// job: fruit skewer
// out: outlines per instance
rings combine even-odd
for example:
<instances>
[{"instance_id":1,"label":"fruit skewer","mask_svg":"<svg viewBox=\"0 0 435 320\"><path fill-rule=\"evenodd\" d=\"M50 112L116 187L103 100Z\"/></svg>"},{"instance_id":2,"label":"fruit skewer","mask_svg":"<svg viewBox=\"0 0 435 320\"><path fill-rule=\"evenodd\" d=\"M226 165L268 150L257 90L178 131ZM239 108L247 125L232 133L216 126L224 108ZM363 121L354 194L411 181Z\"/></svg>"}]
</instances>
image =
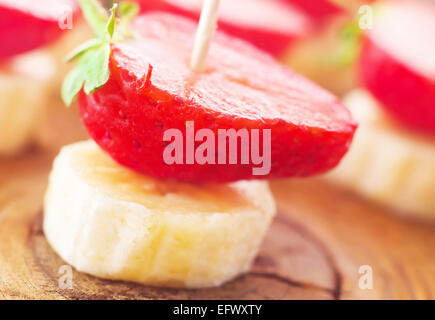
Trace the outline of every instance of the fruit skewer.
<instances>
[{"instance_id":1,"label":"fruit skewer","mask_svg":"<svg viewBox=\"0 0 435 320\"><path fill-rule=\"evenodd\" d=\"M435 38L435 5L428 1L386 1L378 5L374 29L366 34L359 63L359 72L362 88L351 92L344 100L360 124L351 149L341 164L332 174L331 179L401 214L416 218L433 220L435 211L435 107L435 67L433 58L435 51L434 42L429 40Z\"/></svg>"},{"instance_id":2,"label":"fruit skewer","mask_svg":"<svg viewBox=\"0 0 435 320\"><path fill-rule=\"evenodd\" d=\"M115 22L115 7L109 16L90 17L107 21L105 28L95 31L103 37L89 42L73 55L78 64L66 80L63 89L64 98L70 103L78 93L81 113L90 135L98 143L87 142L65 147L55 161L44 205L44 232L50 244L63 259L81 271L105 278L132 281L152 285L175 287L205 287L218 285L248 271L276 210L275 204L267 182L256 181L250 164L167 165L163 163L163 131L185 127L186 122L193 121L198 129L216 130L223 128L259 130L266 128L271 130L272 143L280 146L272 151L273 160L287 162L290 172L281 172L277 164L270 166L274 175L312 174L334 166L348 147L356 126L349 114L333 96L278 64L273 59L246 43L217 32L213 38L203 72L192 71L189 65L196 25L191 21L168 14L143 14L131 22L130 39L117 28L125 25L122 19L131 19L132 6L124 4L120 23ZM205 44L199 57L205 58ZM88 1L89 5L97 5L96 1ZM273 88L264 89L265 82ZM205 28L210 34L214 28Z\"/></svg>"}]
</instances>

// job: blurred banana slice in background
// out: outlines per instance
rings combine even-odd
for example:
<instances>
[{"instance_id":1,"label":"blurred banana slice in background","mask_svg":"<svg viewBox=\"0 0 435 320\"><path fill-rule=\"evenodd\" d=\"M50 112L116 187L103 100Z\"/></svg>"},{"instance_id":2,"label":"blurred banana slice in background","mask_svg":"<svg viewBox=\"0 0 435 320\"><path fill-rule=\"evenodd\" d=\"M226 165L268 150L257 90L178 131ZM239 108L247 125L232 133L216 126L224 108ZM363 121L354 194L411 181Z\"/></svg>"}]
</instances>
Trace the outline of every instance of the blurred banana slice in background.
<instances>
[{"instance_id":1,"label":"blurred banana slice in background","mask_svg":"<svg viewBox=\"0 0 435 320\"><path fill-rule=\"evenodd\" d=\"M72 30L68 30L64 36L52 44L41 49L22 54L14 57L0 67L0 110L0 157L11 156L21 151L31 143L36 143L46 149L56 151L63 145L83 139L87 136L76 107L68 109L64 106L60 96L60 87L63 79L71 66L65 64L64 57L79 44L90 38L91 34L89 27L81 20Z\"/></svg>"},{"instance_id":2,"label":"blurred banana slice in background","mask_svg":"<svg viewBox=\"0 0 435 320\"><path fill-rule=\"evenodd\" d=\"M358 89L353 91L344 99L344 103L349 107L355 119L360 123L349 152L345 157L339 167L329 174L328 178L352 189L380 203L396 209L401 213L423 218L435 218L435 140L419 136L404 130L390 120L383 112L373 97L367 91Z\"/></svg>"},{"instance_id":3,"label":"blurred banana slice in background","mask_svg":"<svg viewBox=\"0 0 435 320\"><path fill-rule=\"evenodd\" d=\"M0 69L0 156L9 156L19 151L24 148L32 137L33 132L40 116L49 101L49 97L51 94L51 82L54 80L56 72L56 62L47 51L37 50L14 58Z\"/></svg>"},{"instance_id":4,"label":"blurred banana slice in background","mask_svg":"<svg viewBox=\"0 0 435 320\"><path fill-rule=\"evenodd\" d=\"M54 163L45 200L43 228L47 239L56 252L76 269L102 278L132 281L149 285L194 288L216 286L248 271L276 211L274 200L267 182L253 181L242 181L230 184L212 185L194 185L159 181L133 172L117 164L93 142L82 142L63 148Z\"/></svg>"},{"instance_id":5,"label":"blurred banana slice in background","mask_svg":"<svg viewBox=\"0 0 435 320\"><path fill-rule=\"evenodd\" d=\"M84 21L80 20L76 22L71 30L66 30L64 36L47 48L56 61L56 75L51 84L51 91L48 97L47 107L41 113L35 131L35 139L37 144L44 149L56 154L62 146L88 138L77 108L74 104L69 109L64 105L60 94L62 82L66 75L74 64L65 63L65 57L74 49L82 43L92 38L92 31Z\"/></svg>"}]
</instances>

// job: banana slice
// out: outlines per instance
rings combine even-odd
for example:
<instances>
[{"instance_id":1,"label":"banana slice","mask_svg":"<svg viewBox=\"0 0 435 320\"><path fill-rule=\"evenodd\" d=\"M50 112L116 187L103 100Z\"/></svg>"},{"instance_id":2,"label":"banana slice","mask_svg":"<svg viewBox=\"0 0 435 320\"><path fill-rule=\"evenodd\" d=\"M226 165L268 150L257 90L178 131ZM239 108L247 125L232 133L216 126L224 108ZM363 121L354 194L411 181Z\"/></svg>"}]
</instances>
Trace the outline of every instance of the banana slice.
<instances>
[{"instance_id":1,"label":"banana slice","mask_svg":"<svg viewBox=\"0 0 435 320\"><path fill-rule=\"evenodd\" d=\"M435 140L415 135L400 128L395 124L389 121L388 116L384 115L374 99L369 93L363 90L355 90L346 97L344 102L350 109L353 115L360 125L356 133L351 149L337 169L328 175L330 179L353 189L372 199L396 209L403 214L407 213L424 218L435 218Z\"/></svg>"},{"instance_id":2,"label":"banana slice","mask_svg":"<svg viewBox=\"0 0 435 320\"><path fill-rule=\"evenodd\" d=\"M0 156L7 156L17 152L29 142L32 131L38 120L38 116L44 107L51 92L49 85L50 81L54 76L56 67L54 61L48 53L43 51L36 51L31 53L18 56L0 70Z\"/></svg>"},{"instance_id":3,"label":"banana slice","mask_svg":"<svg viewBox=\"0 0 435 320\"><path fill-rule=\"evenodd\" d=\"M88 25L83 20L79 20L73 24L72 30L65 30L61 38L49 45L46 49L53 58L56 63L56 73L51 82L51 90L47 106L40 115L39 120L34 131L34 137L37 144L44 149L53 152L57 153L62 146L85 139L88 137L76 107L66 108L61 98L60 91L61 85L66 75L74 64L65 63L64 58L74 49L82 43L91 38L93 34Z\"/></svg>"},{"instance_id":4,"label":"banana slice","mask_svg":"<svg viewBox=\"0 0 435 320\"><path fill-rule=\"evenodd\" d=\"M63 79L71 67L64 62L64 57L78 45L91 37L92 33L86 23L79 20L72 30L66 30L64 35L56 41L40 50L36 50L13 58L8 64L1 66L0 75L0 156L9 156L19 151L34 139L42 147L52 150L56 150L66 143L76 141L85 136L83 127L75 109L67 110L60 99L60 87Z\"/></svg>"},{"instance_id":5,"label":"banana slice","mask_svg":"<svg viewBox=\"0 0 435 320\"><path fill-rule=\"evenodd\" d=\"M131 281L158 286L195 288L217 286L243 273L248 271L276 210L274 201L267 182L247 181L221 185L193 185L159 181L133 172L117 164L93 142L81 142L63 148L55 161L45 199L43 228L47 239L56 252L66 261L80 271L104 278Z\"/></svg>"}]
</instances>

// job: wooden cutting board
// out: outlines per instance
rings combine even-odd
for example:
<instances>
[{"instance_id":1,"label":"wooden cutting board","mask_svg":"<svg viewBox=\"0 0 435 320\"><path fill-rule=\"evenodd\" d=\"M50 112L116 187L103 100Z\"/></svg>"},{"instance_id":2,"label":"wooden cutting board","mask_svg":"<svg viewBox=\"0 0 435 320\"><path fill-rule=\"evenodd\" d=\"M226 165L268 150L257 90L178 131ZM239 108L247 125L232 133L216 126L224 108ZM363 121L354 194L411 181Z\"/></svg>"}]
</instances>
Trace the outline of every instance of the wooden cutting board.
<instances>
[{"instance_id":1,"label":"wooden cutting board","mask_svg":"<svg viewBox=\"0 0 435 320\"><path fill-rule=\"evenodd\" d=\"M148 287L130 283L101 280L78 272L73 271L73 289L59 289L59 268L65 264L48 245L41 230L42 200L52 160L52 156L36 151L30 151L18 158L0 161L0 298L7 299L360 299L429 299L435 297L435 226L407 220L398 217L343 190L337 189L319 180L273 182L272 186L279 208L279 212L251 272L219 288L202 290L179 290ZM359 285L362 275L366 280L372 270L373 289L361 289ZM363 273L359 274L360 266L370 266Z\"/></svg>"}]
</instances>

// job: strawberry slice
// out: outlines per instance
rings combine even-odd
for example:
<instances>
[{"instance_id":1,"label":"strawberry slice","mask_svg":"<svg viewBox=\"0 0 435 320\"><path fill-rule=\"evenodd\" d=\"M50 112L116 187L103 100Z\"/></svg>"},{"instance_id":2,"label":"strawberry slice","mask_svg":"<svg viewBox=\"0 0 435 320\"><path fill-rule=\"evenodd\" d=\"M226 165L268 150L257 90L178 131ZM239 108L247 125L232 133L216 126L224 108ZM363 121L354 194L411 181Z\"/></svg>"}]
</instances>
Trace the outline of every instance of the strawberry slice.
<instances>
[{"instance_id":1,"label":"strawberry slice","mask_svg":"<svg viewBox=\"0 0 435 320\"><path fill-rule=\"evenodd\" d=\"M312 21L317 24L320 24L332 17L344 14L346 11L331 1L325 0L281 0L291 5L293 5L299 8L312 18Z\"/></svg>"},{"instance_id":2,"label":"strawberry slice","mask_svg":"<svg viewBox=\"0 0 435 320\"><path fill-rule=\"evenodd\" d=\"M357 13L361 7L365 5L369 5L375 2L380 1L378 0L327 0L331 6L329 10L333 11L332 6L334 6L338 7L342 10L346 11L353 14ZM302 6L304 2L306 2L313 5L309 5L313 7L314 7L317 1L315 0L285 0L288 1L296 1L301 2ZM323 5L320 7L324 7L327 8L327 5ZM317 9L313 8L313 11ZM384 1L386 0L381 0Z\"/></svg>"},{"instance_id":3,"label":"strawberry slice","mask_svg":"<svg viewBox=\"0 0 435 320\"><path fill-rule=\"evenodd\" d=\"M305 36L311 32L315 23L312 18L299 8L293 5L285 3L279 0L221 0L219 12L219 29L250 42L259 48L275 56L279 56L295 40ZM164 11L184 16L198 21L200 16L203 0L137 0L140 4L142 11Z\"/></svg>"},{"instance_id":4,"label":"strawberry slice","mask_svg":"<svg viewBox=\"0 0 435 320\"><path fill-rule=\"evenodd\" d=\"M309 81L277 63L274 59L245 42L221 33L216 34L209 53L206 71L200 74L193 73L188 66L196 24L182 17L161 13L149 13L136 18L132 26L139 38L113 45L110 66L110 79L105 85L90 95L80 92L79 103L83 120L92 138L119 163L139 172L159 178L193 182L222 182L246 179L273 178L296 176L305 176L321 173L336 166L348 149L356 127L347 109L332 95ZM253 175L254 164L203 164L187 164L185 152L182 164L167 165L162 159L166 145L163 134L170 128L186 132L186 121L193 121L196 133L201 129L210 129L214 134L218 146L218 129L249 129L271 129L271 170L266 176ZM237 153L240 157L243 151L239 143ZM218 163L218 152L212 156Z\"/></svg>"},{"instance_id":5,"label":"strawberry slice","mask_svg":"<svg viewBox=\"0 0 435 320\"><path fill-rule=\"evenodd\" d=\"M61 34L62 30L59 25L59 21L64 17L68 10L73 14L78 12L78 6L74 0L40 0L36 1L30 0L0 0L0 28L3 32L0 32L0 60L8 57L35 49L54 40Z\"/></svg>"},{"instance_id":6,"label":"strawberry slice","mask_svg":"<svg viewBox=\"0 0 435 320\"><path fill-rule=\"evenodd\" d=\"M371 91L389 113L404 125L412 129L433 135L435 135L435 5L425 1L394 1L386 4L380 11L379 21L376 21L376 27L369 34L365 40L359 66L361 79L364 86Z\"/></svg>"}]
</instances>

